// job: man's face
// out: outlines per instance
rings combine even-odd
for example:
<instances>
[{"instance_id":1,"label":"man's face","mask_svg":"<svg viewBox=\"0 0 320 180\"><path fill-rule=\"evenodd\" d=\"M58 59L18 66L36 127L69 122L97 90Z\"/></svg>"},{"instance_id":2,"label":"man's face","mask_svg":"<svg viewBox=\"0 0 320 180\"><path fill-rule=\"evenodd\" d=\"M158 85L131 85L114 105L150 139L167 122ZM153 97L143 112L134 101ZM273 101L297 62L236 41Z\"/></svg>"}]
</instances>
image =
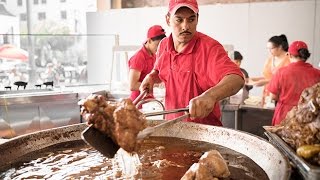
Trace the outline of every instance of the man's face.
<instances>
[{"instance_id":1,"label":"man's face","mask_svg":"<svg viewBox=\"0 0 320 180\"><path fill-rule=\"evenodd\" d=\"M149 42L150 40L149 44L150 52L151 50L152 54L155 54L157 50L159 44L161 40L154 40L154 41L150 39Z\"/></svg>"},{"instance_id":2,"label":"man's face","mask_svg":"<svg viewBox=\"0 0 320 180\"><path fill-rule=\"evenodd\" d=\"M186 7L182 7L177 10L175 14L171 14L170 16L166 16L166 20L169 27L170 26L172 30L172 34L174 43L180 43L185 44L189 42L195 34L198 21L198 17L196 13L195 13L190 9Z\"/></svg>"}]
</instances>

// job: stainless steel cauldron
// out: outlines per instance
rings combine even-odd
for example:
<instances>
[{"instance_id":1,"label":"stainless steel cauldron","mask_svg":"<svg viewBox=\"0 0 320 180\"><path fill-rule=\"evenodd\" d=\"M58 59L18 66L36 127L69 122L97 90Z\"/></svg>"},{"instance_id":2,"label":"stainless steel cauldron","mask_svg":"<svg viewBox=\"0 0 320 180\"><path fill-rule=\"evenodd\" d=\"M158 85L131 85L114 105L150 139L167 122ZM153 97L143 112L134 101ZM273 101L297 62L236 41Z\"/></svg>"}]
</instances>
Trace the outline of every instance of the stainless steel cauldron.
<instances>
[{"instance_id":1,"label":"stainless steel cauldron","mask_svg":"<svg viewBox=\"0 0 320 180\"><path fill-rule=\"evenodd\" d=\"M175 137L208 142L224 146L243 154L249 157L263 169L271 180L284 180L289 179L290 173L290 168L288 159L273 145L267 141L257 136L251 135L251 134L226 128L190 123L181 122L174 125L169 128L156 132L153 136L160 136ZM87 125L83 124L77 124L38 132L24 135L11 139L0 146L0 171L9 164L15 163L20 158L28 153L59 143L78 140L81 139L80 135ZM162 122L158 120L149 120L150 126Z\"/></svg>"}]
</instances>

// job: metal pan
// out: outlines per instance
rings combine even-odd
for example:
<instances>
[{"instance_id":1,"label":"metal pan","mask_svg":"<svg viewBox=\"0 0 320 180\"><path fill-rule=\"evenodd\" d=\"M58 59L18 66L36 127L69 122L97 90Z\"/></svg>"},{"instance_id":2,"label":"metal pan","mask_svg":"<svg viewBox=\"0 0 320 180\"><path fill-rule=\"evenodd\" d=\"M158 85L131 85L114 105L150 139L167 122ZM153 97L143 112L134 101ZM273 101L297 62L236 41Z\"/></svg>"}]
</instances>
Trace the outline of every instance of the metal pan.
<instances>
[{"instance_id":1,"label":"metal pan","mask_svg":"<svg viewBox=\"0 0 320 180\"><path fill-rule=\"evenodd\" d=\"M175 137L212 143L226 147L243 154L250 158L263 169L271 180L287 180L290 176L290 167L288 159L273 145L264 139L251 134L227 128L211 126L186 122L179 122L173 125L155 132L152 136ZM1 157L0 166L0 171L4 170L4 168L8 168L11 164L16 162L24 156L34 151L48 147L55 144L73 141L81 139L81 133L87 126L84 124L77 124L38 132L36 133L29 134L14 138L0 146ZM154 126L165 121L160 120L149 120L148 122L150 126Z\"/></svg>"}]
</instances>

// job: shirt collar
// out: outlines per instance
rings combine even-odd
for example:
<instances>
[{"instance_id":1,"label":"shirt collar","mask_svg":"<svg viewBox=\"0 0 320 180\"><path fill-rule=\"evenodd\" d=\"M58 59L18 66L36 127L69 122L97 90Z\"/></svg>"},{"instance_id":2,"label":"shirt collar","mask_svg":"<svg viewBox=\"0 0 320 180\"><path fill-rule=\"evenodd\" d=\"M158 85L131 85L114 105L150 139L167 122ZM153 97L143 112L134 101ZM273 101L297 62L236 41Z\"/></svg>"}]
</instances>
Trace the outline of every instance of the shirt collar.
<instances>
[{"instance_id":1,"label":"shirt collar","mask_svg":"<svg viewBox=\"0 0 320 180\"><path fill-rule=\"evenodd\" d=\"M310 63L308 63L300 60L296 62L292 62L289 64L296 66L294 65L299 65L297 66L302 65L306 65Z\"/></svg>"},{"instance_id":2,"label":"shirt collar","mask_svg":"<svg viewBox=\"0 0 320 180\"><path fill-rule=\"evenodd\" d=\"M199 38L198 32L196 32L193 37L187 45L183 50L183 51L179 53L183 54L188 54L192 53L193 50L197 41ZM172 35L171 33L170 36L168 38L167 51L173 53L177 53L174 48L173 40Z\"/></svg>"}]
</instances>

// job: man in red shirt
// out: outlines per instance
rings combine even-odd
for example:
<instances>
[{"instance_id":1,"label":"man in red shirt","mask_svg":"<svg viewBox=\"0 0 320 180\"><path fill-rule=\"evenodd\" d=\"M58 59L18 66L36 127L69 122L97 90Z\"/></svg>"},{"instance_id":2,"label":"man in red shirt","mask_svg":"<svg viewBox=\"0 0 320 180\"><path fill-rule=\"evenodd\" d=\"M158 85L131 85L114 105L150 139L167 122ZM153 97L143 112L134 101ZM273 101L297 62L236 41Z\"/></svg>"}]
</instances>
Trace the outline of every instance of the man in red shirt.
<instances>
[{"instance_id":1,"label":"man in red shirt","mask_svg":"<svg viewBox=\"0 0 320 180\"><path fill-rule=\"evenodd\" d=\"M303 90L319 82L320 82L320 70L315 68L310 64L306 62L310 55L308 48L306 43L301 41L294 41L290 46L288 51L290 56L291 63L285 67L280 68L277 72L272 78L269 84L268 89L271 93L272 99L276 100L277 102L272 122L272 125L276 125L280 123L286 116L287 112L289 112L293 107L297 105Z\"/></svg>"},{"instance_id":2,"label":"man in red shirt","mask_svg":"<svg viewBox=\"0 0 320 180\"><path fill-rule=\"evenodd\" d=\"M221 115L219 105L219 101L238 92L244 85L244 81L242 73L239 68L231 61L223 47L219 42L204 34L197 32L196 28L198 23L198 5L196 0L170 0L168 12L166 16L166 22L172 31L171 35L160 42L156 56L156 62L154 68L151 73L146 76L140 87L140 91L148 88L151 93L154 83L164 82L166 90L165 101L165 106L167 110L179 108L189 107L190 118L185 120L204 124L222 126L220 119ZM181 113L166 115L166 119L171 119L181 115Z\"/></svg>"},{"instance_id":3,"label":"man in red shirt","mask_svg":"<svg viewBox=\"0 0 320 180\"><path fill-rule=\"evenodd\" d=\"M136 99L136 97L140 94L139 87L140 86L142 81L148 73L150 73L154 65L156 57L155 56L156 51L160 41L165 37L166 37L164 29L159 25L155 25L151 27L150 27L147 34L147 39L143 45L140 50L139 50L132 56L128 62L129 70L129 84L131 92L130 98L132 101ZM151 97L153 97L152 94Z\"/></svg>"}]
</instances>

